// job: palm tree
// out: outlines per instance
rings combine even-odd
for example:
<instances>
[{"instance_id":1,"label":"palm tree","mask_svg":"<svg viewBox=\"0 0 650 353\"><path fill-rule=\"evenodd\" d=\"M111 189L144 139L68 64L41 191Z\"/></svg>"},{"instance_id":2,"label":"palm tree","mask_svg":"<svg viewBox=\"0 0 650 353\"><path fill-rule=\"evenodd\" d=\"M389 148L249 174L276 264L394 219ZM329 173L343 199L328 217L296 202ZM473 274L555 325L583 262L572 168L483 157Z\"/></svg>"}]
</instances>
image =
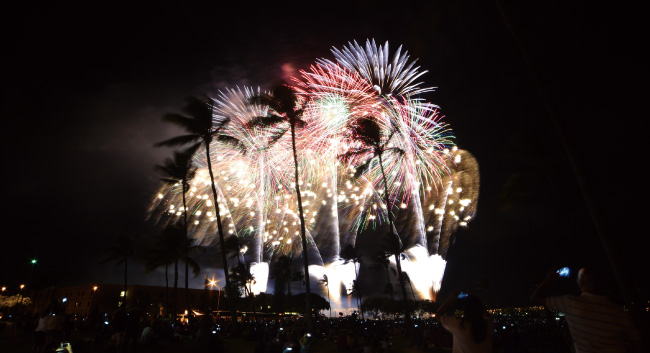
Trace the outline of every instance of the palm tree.
<instances>
[{"instance_id":1,"label":"palm tree","mask_svg":"<svg viewBox=\"0 0 650 353\"><path fill-rule=\"evenodd\" d=\"M251 288L254 283L255 283L255 279L250 270L250 263L240 263L232 267L231 270L231 276L234 284L235 283L244 290L244 295L248 297L249 299L252 314L255 316L254 299Z\"/></svg>"},{"instance_id":2,"label":"palm tree","mask_svg":"<svg viewBox=\"0 0 650 353\"><path fill-rule=\"evenodd\" d=\"M182 191L184 223L183 223L186 236L189 236L188 223L188 212L186 202L186 192L190 189L189 180L193 179L197 169L192 165L192 157L198 146L194 146L182 152L175 151L173 159L169 158L165 160L164 165L157 165L156 169L165 177L161 179L165 183L174 185L181 183ZM185 265L185 274L186 298L188 309L190 305L189 300L188 277L189 273L188 268L188 263L186 260Z\"/></svg>"},{"instance_id":3,"label":"palm tree","mask_svg":"<svg viewBox=\"0 0 650 353\"><path fill-rule=\"evenodd\" d=\"M357 263L361 263L361 255L358 249L351 244L347 244L340 253L340 257L344 260L344 263L352 262L355 270L354 290L357 292L358 306L361 310L362 304L362 297L361 292L358 285L358 276ZM363 319L363 311L361 313Z\"/></svg>"},{"instance_id":4,"label":"palm tree","mask_svg":"<svg viewBox=\"0 0 650 353\"><path fill-rule=\"evenodd\" d=\"M320 281L327 289L327 299L330 306L329 315L330 318L331 316L331 302L330 297L329 282L328 277L325 273Z\"/></svg>"},{"instance_id":5,"label":"palm tree","mask_svg":"<svg viewBox=\"0 0 650 353\"><path fill-rule=\"evenodd\" d=\"M170 302L169 297L169 280L168 278L169 266L174 263L172 256L173 249L168 249L170 248L164 238L158 237L149 251L145 256L145 273L149 273L162 266L165 266L165 280L166 284L165 299L165 306L166 314L169 314L169 306Z\"/></svg>"},{"instance_id":6,"label":"palm tree","mask_svg":"<svg viewBox=\"0 0 650 353\"><path fill-rule=\"evenodd\" d=\"M259 127L273 127L288 124L290 128L281 130L272 141L277 141L279 137L290 130L291 135L292 149L294 161L294 182L298 206L301 234L303 263L305 274L306 301L305 302L306 308L305 323L307 330L312 330L313 326L311 314L311 297L308 265L309 265L305 224L303 211L298 168L298 160L296 146L296 130L305 126L302 116L304 111L297 103L297 98L295 93L292 88L284 84L280 84L275 87L270 95L262 95L251 98L251 103L263 105L269 108L267 116L259 117L254 119L248 124L250 128Z\"/></svg>"},{"instance_id":7,"label":"palm tree","mask_svg":"<svg viewBox=\"0 0 650 353\"><path fill-rule=\"evenodd\" d=\"M615 249L613 237L604 221L602 213L602 208L598 206L594 199L595 192L590 188L587 182L588 178L574 147L571 143L559 116L553 107L548 91L544 88L540 74L536 69L536 64L527 50L527 46L512 20L507 8L502 0L496 0L495 2L506 27L512 36L519 49L530 75L530 79L535 86L547 115L559 139L572 168L572 171L577 182L601 243L622 295L627 302L634 302L632 287L623 275L621 260L612 249Z\"/></svg>"},{"instance_id":8,"label":"palm tree","mask_svg":"<svg viewBox=\"0 0 650 353\"><path fill-rule=\"evenodd\" d=\"M251 301L251 306L253 301L252 289L252 285L255 281L255 280L250 270L250 263L242 262L244 250L246 245L242 244L237 236L232 236L226 239L225 243L227 255L229 257L237 257L238 264L231 268L231 275L233 278L233 282L237 284L238 287L242 287L244 291L244 295L248 297Z\"/></svg>"},{"instance_id":9,"label":"palm tree","mask_svg":"<svg viewBox=\"0 0 650 353\"><path fill-rule=\"evenodd\" d=\"M200 272L200 265L190 256L194 251L202 248L195 244L193 239L187 236L182 225L177 222L171 224L164 228L154 242L154 246L148 254L147 269L149 270L163 265L167 268L170 264L174 264L174 295L173 318L177 313L178 267L179 262L185 263L185 286L186 304L189 312L191 309L189 291L189 267L195 276Z\"/></svg>"},{"instance_id":10,"label":"palm tree","mask_svg":"<svg viewBox=\"0 0 650 353\"><path fill-rule=\"evenodd\" d=\"M389 291L391 296L391 300L394 300L394 296L392 286L390 279L390 274L388 268L390 262L387 257L388 256L385 250L379 248L372 257L373 266L372 264L370 268L376 268L380 267L384 269L386 274L387 282L387 286L386 286Z\"/></svg>"},{"instance_id":11,"label":"palm tree","mask_svg":"<svg viewBox=\"0 0 650 353\"><path fill-rule=\"evenodd\" d=\"M404 151L396 147L389 147L389 143L393 135L397 132L396 128L391 129L385 139L384 134L376 118L369 116L363 116L350 124L350 129L353 139L361 143L362 147L348 151L348 152L340 157L345 161L351 159L355 156L370 155L364 162L357 166L355 178L358 178L367 171L373 161L377 158L381 172L384 191L383 196L386 207L389 229L392 241L391 251L395 257L399 281L403 298L407 300L407 294L402 271L400 258L401 250L401 241L394 228L389 196L388 189L388 184L383 163L383 157L385 153L391 153L404 154ZM405 318L409 318L408 310L405 309Z\"/></svg>"},{"instance_id":12,"label":"palm tree","mask_svg":"<svg viewBox=\"0 0 650 353\"><path fill-rule=\"evenodd\" d=\"M222 252L222 260L224 267L224 275L226 283L228 289L230 281L225 249L223 229L221 219L217 192L212 168L210 146L213 141L229 144L239 148L243 148L236 139L222 133L228 124L230 120L226 118L214 120L213 108L214 103L211 97L204 96L202 97L190 97L187 104L182 111L188 116L177 114L166 114L163 118L163 120L170 122L184 129L189 134L178 136L158 143L154 146L176 146L192 144L191 149L197 149L202 144L205 149L208 171L209 171L217 224L218 235ZM231 310L234 318L235 309L232 305Z\"/></svg>"},{"instance_id":13,"label":"palm tree","mask_svg":"<svg viewBox=\"0 0 650 353\"><path fill-rule=\"evenodd\" d=\"M135 249L133 241L131 237L125 235L121 235L114 239L113 243L106 248L105 251L107 255L100 263L102 264L113 261L118 265L124 263L124 295L123 304L126 308L127 298L127 290L128 268L128 259L135 254Z\"/></svg>"},{"instance_id":14,"label":"palm tree","mask_svg":"<svg viewBox=\"0 0 650 353\"><path fill-rule=\"evenodd\" d=\"M291 298L291 290L290 288L292 259L286 255L281 255L271 264L270 271L270 277L275 279L275 290L274 295L278 298L276 302L278 305L277 312L284 312L284 304L283 300L285 292L285 285L288 290L288 297Z\"/></svg>"},{"instance_id":15,"label":"palm tree","mask_svg":"<svg viewBox=\"0 0 650 353\"><path fill-rule=\"evenodd\" d=\"M196 168L192 163L192 156L196 150L195 148L191 148L182 152L174 151L173 158L167 158L163 165L158 165L155 167L163 176L162 181L172 185L181 184L182 189L182 193L184 216L184 226L186 231L189 235L188 228L188 213L186 203L186 192L190 189L189 180L193 179L196 172Z\"/></svg>"}]
</instances>

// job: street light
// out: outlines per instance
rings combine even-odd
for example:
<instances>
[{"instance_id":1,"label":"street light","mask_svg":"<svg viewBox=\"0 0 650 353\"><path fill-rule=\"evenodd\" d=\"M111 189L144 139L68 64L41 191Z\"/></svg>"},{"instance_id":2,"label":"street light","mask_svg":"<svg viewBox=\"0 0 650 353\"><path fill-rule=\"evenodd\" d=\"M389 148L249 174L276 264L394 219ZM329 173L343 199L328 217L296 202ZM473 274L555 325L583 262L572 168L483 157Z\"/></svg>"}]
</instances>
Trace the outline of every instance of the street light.
<instances>
[{"instance_id":1,"label":"street light","mask_svg":"<svg viewBox=\"0 0 650 353\"><path fill-rule=\"evenodd\" d=\"M219 281L214 279L214 276L210 281L209 279L208 285L210 285L211 289L210 293L210 297L211 299L212 290L216 285L219 290L218 297L217 313L219 314L220 298L220 286L219 288L218 283Z\"/></svg>"}]
</instances>

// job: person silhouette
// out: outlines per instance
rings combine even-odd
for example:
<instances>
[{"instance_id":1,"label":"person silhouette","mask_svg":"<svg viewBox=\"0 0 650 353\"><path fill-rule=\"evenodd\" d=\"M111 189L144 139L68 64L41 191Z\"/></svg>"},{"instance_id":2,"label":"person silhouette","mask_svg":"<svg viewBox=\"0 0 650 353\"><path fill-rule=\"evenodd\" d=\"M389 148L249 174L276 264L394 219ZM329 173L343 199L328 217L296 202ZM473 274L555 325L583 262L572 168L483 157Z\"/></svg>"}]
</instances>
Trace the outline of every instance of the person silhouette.
<instances>
[{"instance_id":1,"label":"person silhouette","mask_svg":"<svg viewBox=\"0 0 650 353\"><path fill-rule=\"evenodd\" d=\"M613 302L601 293L601 286L602 276L593 269L584 267L578 271L577 283L581 291L579 296L570 295L548 296L548 291L552 285L560 276L557 269L551 269L532 295L530 300L535 304L544 306L553 311L564 313L574 345L576 353L587 352L643 352L640 333L623 307Z\"/></svg>"},{"instance_id":2,"label":"person silhouette","mask_svg":"<svg viewBox=\"0 0 650 353\"><path fill-rule=\"evenodd\" d=\"M472 294L468 294L454 291L440 307L435 315L435 319L439 321L445 329L452 333L453 337L452 353L485 353L492 352L492 347L494 327L493 321L491 317L486 311L482 303L478 297ZM458 317L445 313L456 304L463 312L462 317Z\"/></svg>"}]
</instances>

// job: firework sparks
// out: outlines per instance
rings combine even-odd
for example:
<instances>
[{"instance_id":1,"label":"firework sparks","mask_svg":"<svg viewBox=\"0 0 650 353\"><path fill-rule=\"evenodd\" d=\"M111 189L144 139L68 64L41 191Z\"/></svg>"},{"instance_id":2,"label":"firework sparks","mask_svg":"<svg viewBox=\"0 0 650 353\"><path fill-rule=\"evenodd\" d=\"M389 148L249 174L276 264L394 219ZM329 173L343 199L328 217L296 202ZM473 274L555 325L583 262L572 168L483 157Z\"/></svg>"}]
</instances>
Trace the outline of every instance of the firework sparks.
<instances>
[{"instance_id":1,"label":"firework sparks","mask_svg":"<svg viewBox=\"0 0 650 353\"><path fill-rule=\"evenodd\" d=\"M438 107L413 96L432 89L420 87L419 77L423 74L400 48L389 62L388 44L378 47L368 40L365 49L355 43L342 50L333 49L337 62L321 59L294 79L293 85L304 113L305 127L297 132L298 171L307 233L311 276L317 280L327 274L331 296L335 301L341 298L336 288L349 295L360 266L342 262L340 251L345 245L354 245L359 234L380 234L387 229L387 211L394 214L395 228L404 245L407 262L404 266L421 298L433 299L440 286L450 237L459 226L465 226L475 215L478 196L478 165L470 154L453 146L451 131L442 120ZM215 143L212 162L226 236L237 236L245 246L240 256L250 264L256 280L253 292L266 291L269 264L277 255L299 256L302 251L300 243L300 222L297 212L291 139L287 135L277 138L284 126L273 130L249 127L251 119L267 115L267 107L250 103L251 97L260 95L262 90L244 87L220 91L214 100L214 119L229 118L231 122L223 133L242 142L243 150ZM361 117L372 117L377 120L390 147L403 151L398 154L386 153L383 162L387 177L389 204L383 202L383 184L379 163L373 160L368 171L359 178L354 178L355 166L373 155L360 153L342 163L339 156L359 147L347 127ZM190 234L204 245L213 244L216 225L205 152L198 152L193 160L199 168L187 194ZM161 223L172 222L183 214L181 185L162 186L151 205L150 218Z\"/></svg>"}]
</instances>

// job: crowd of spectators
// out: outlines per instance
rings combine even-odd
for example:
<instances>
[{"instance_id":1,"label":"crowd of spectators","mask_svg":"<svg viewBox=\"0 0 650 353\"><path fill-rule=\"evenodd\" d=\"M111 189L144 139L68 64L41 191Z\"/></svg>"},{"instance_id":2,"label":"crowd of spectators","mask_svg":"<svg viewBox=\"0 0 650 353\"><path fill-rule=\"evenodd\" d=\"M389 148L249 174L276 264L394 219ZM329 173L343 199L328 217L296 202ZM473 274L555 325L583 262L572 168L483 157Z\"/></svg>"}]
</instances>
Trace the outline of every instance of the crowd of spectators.
<instances>
[{"instance_id":1,"label":"crowd of spectators","mask_svg":"<svg viewBox=\"0 0 650 353\"><path fill-rule=\"evenodd\" d=\"M414 319L409 323L402 320L385 320L361 319L356 316L329 319L323 318L316 320L314 332L308 336L301 318L250 318L235 325L226 320L205 315L191 319L189 324L148 315L136 310L127 311L119 310L113 314L107 313L84 318L58 314L57 325L46 330L49 346L39 346L36 332L43 315L23 315L19 321L25 330L33 333L35 337L34 353L47 352L46 348L58 344L62 341L71 341L76 353L91 352L122 353L159 351L159 347L176 342L190 342L201 351L217 353L228 351L228 341L236 337L250 342L256 353L310 352L313 344L318 340L329 341L341 352L377 353L395 352L394 343L396 339L408 340L410 346L424 352L448 351L452 346L452 336L438 321L431 319ZM564 318L548 311L530 315L522 313L493 315L494 325L493 342L494 352L554 352L559 353L570 352L571 340ZM77 332L76 337L84 337L83 340L73 341L73 332Z\"/></svg>"}]
</instances>

